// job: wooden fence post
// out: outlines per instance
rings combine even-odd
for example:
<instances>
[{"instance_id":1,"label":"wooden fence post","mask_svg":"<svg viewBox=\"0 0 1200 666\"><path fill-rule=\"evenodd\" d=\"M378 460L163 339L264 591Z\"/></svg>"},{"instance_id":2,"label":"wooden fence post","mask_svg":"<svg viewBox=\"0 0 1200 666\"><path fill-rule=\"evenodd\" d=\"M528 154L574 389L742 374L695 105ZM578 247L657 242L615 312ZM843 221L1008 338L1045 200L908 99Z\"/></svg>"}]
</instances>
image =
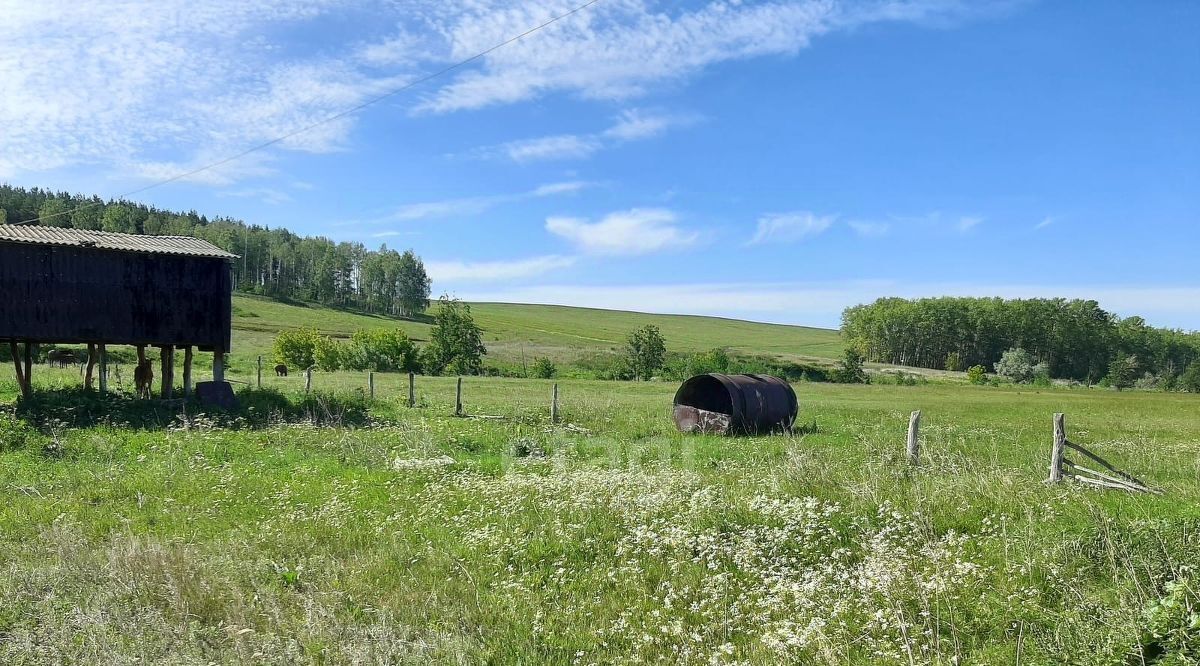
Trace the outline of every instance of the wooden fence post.
<instances>
[{"instance_id":1,"label":"wooden fence post","mask_svg":"<svg viewBox=\"0 0 1200 666\"><path fill-rule=\"evenodd\" d=\"M918 410L911 413L907 437L907 455L909 464L916 466L919 462L920 449L919 434L921 411Z\"/></svg>"},{"instance_id":2,"label":"wooden fence post","mask_svg":"<svg viewBox=\"0 0 1200 666\"><path fill-rule=\"evenodd\" d=\"M371 400L375 400L375 387L374 372L372 371L368 373L368 379L369 395Z\"/></svg>"},{"instance_id":3,"label":"wooden fence post","mask_svg":"<svg viewBox=\"0 0 1200 666\"><path fill-rule=\"evenodd\" d=\"M1065 432L1065 417L1063 413L1056 413L1054 416L1054 438L1048 483L1057 483L1061 481L1063 476L1062 471L1065 447L1067 439Z\"/></svg>"},{"instance_id":4,"label":"wooden fence post","mask_svg":"<svg viewBox=\"0 0 1200 666\"><path fill-rule=\"evenodd\" d=\"M462 389L462 378L458 377L457 381L456 396L456 401L455 416L463 416Z\"/></svg>"},{"instance_id":5,"label":"wooden fence post","mask_svg":"<svg viewBox=\"0 0 1200 666\"><path fill-rule=\"evenodd\" d=\"M415 373L411 371L408 374L408 407L411 408L415 407Z\"/></svg>"},{"instance_id":6,"label":"wooden fence post","mask_svg":"<svg viewBox=\"0 0 1200 666\"><path fill-rule=\"evenodd\" d=\"M559 421L559 390L558 385L556 382L553 386L552 397L551 410L550 414L552 423L557 424Z\"/></svg>"},{"instance_id":7,"label":"wooden fence post","mask_svg":"<svg viewBox=\"0 0 1200 666\"><path fill-rule=\"evenodd\" d=\"M257 388L260 389L262 388L262 357L260 354L257 358Z\"/></svg>"},{"instance_id":8,"label":"wooden fence post","mask_svg":"<svg viewBox=\"0 0 1200 666\"><path fill-rule=\"evenodd\" d=\"M306 393L311 392L312 384L312 367L308 367L305 372L305 389Z\"/></svg>"},{"instance_id":9,"label":"wooden fence post","mask_svg":"<svg viewBox=\"0 0 1200 666\"><path fill-rule=\"evenodd\" d=\"M213 358L213 381L216 383L224 383L224 352L218 349L214 351Z\"/></svg>"}]
</instances>

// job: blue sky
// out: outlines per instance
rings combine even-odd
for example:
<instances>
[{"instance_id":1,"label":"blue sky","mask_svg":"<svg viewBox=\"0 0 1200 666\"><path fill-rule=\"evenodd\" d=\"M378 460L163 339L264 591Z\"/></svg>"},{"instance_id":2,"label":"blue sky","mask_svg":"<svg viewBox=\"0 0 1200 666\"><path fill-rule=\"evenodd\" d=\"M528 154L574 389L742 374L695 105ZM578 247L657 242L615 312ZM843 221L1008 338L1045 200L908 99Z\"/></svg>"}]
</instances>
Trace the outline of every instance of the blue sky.
<instances>
[{"instance_id":1,"label":"blue sky","mask_svg":"<svg viewBox=\"0 0 1200 666\"><path fill-rule=\"evenodd\" d=\"M881 296L987 295L1092 297L1121 315L1142 314L1153 324L1200 330L1200 8L1195 2L751 2L602 0L583 11L454 72L260 152L134 197L150 203L333 238L418 251L442 291L470 299L558 303L837 326L841 308ZM128 3L0 2L0 181L114 196L217 160L350 107L495 45L579 3L466 0L392 2L169 0L130 10Z\"/></svg>"}]
</instances>

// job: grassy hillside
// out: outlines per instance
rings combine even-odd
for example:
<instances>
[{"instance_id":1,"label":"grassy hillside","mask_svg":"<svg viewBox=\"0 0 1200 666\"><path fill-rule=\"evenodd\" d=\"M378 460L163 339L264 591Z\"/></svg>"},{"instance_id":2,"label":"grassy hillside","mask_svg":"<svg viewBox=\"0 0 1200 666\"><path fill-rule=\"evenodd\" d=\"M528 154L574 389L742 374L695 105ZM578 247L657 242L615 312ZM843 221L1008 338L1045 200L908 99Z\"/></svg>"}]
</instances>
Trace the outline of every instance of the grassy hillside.
<instances>
[{"instance_id":1,"label":"grassy hillside","mask_svg":"<svg viewBox=\"0 0 1200 666\"><path fill-rule=\"evenodd\" d=\"M843 349L839 333L835 330L759 323L711 317L650 314L558 306L491 303L472 303L475 319L484 331L490 361L519 362L523 355L529 359L539 355L565 362L587 355L619 348L631 330L650 323L660 327L670 351L695 352L722 346L736 352L770 355L791 360L837 358ZM283 329L310 326L333 336L348 336L359 328L398 327L420 342L429 338L430 320L412 321L339 310L308 304L287 304L255 297L234 296L234 360L269 354L275 333Z\"/></svg>"}]
</instances>

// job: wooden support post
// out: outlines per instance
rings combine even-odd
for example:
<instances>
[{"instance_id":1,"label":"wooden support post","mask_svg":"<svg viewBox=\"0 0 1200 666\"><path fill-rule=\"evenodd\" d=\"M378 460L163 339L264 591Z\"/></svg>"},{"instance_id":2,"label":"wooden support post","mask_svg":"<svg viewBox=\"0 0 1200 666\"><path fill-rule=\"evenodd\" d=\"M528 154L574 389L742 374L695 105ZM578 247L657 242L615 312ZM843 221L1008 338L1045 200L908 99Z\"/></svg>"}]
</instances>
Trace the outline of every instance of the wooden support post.
<instances>
[{"instance_id":1,"label":"wooden support post","mask_svg":"<svg viewBox=\"0 0 1200 666\"><path fill-rule=\"evenodd\" d=\"M108 371L106 345L100 342L97 346L97 351L99 359L99 390L102 396L107 393L107 379Z\"/></svg>"},{"instance_id":2,"label":"wooden support post","mask_svg":"<svg viewBox=\"0 0 1200 666\"><path fill-rule=\"evenodd\" d=\"M408 374L408 408L415 408L415 373L411 371Z\"/></svg>"},{"instance_id":3,"label":"wooden support post","mask_svg":"<svg viewBox=\"0 0 1200 666\"><path fill-rule=\"evenodd\" d=\"M24 376L26 388L29 397L32 391L32 378L31 380L33 355L32 351L33 343L27 340L25 343L24 354Z\"/></svg>"},{"instance_id":4,"label":"wooden support post","mask_svg":"<svg viewBox=\"0 0 1200 666\"><path fill-rule=\"evenodd\" d=\"M458 376L457 382L455 416L463 416L462 390L462 378Z\"/></svg>"},{"instance_id":5,"label":"wooden support post","mask_svg":"<svg viewBox=\"0 0 1200 666\"><path fill-rule=\"evenodd\" d=\"M23 398L28 399L30 396L30 387L28 383L28 379L23 368L22 357L19 350L18 344L15 340L9 342L11 356L14 366L16 378Z\"/></svg>"},{"instance_id":6,"label":"wooden support post","mask_svg":"<svg viewBox=\"0 0 1200 666\"><path fill-rule=\"evenodd\" d=\"M213 367L213 382L222 383L225 381L224 376L224 354L220 349L214 350Z\"/></svg>"},{"instance_id":7,"label":"wooden support post","mask_svg":"<svg viewBox=\"0 0 1200 666\"><path fill-rule=\"evenodd\" d=\"M550 410L551 422L555 424L559 423L559 390L557 382L553 386L552 395L551 412Z\"/></svg>"},{"instance_id":8,"label":"wooden support post","mask_svg":"<svg viewBox=\"0 0 1200 666\"><path fill-rule=\"evenodd\" d=\"M919 433L921 411L918 410L911 413L907 438L907 455L909 464L914 466L919 463L920 450Z\"/></svg>"},{"instance_id":9,"label":"wooden support post","mask_svg":"<svg viewBox=\"0 0 1200 666\"><path fill-rule=\"evenodd\" d=\"M311 392L312 386L312 367L310 367L305 370L305 389L306 393Z\"/></svg>"},{"instance_id":10,"label":"wooden support post","mask_svg":"<svg viewBox=\"0 0 1200 666\"><path fill-rule=\"evenodd\" d=\"M86 365L86 370L84 384L86 390L92 390L94 383L94 369L96 365L96 347L95 343L87 343L87 350L88 357Z\"/></svg>"},{"instance_id":11,"label":"wooden support post","mask_svg":"<svg viewBox=\"0 0 1200 666\"><path fill-rule=\"evenodd\" d=\"M185 397L191 397L193 389L192 367L193 365L193 347L189 345L185 347L184 356L183 383L184 393Z\"/></svg>"},{"instance_id":12,"label":"wooden support post","mask_svg":"<svg viewBox=\"0 0 1200 666\"><path fill-rule=\"evenodd\" d=\"M371 400L375 400L375 387L374 372L368 372L368 381L369 395Z\"/></svg>"},{"instance_id":13,"label":"wooden support post","mask_svg":"<svg viewBox=\"0 0 1200 666\"><path fill-rule=\"evenodd\" d=\"M262 357L260 354L257 358L257 388L262 389Z\"/></svg>"},{"instance_id":14,"label":"wooden support post","mask_svg":"<svg viewBox=\"0 0 1200 666\"><path fill-rule=\"evenodd\" d=\"M161 372L160 397L165 400L173 398L173 346L169 345L160 345L160 366Z\"/></svg>"},{"instance_id":15,"label":"wooden support post","mask_svg":"<svg viewBox=\"0 0 1200 666\"><path fill-rule=\"evenodd\" d=\"M1065 449L1067 439L1065 431L1065 415L1057 412L1054 416L1054 438L1048 483L1057 483L1061 481L1063 476L1062 468Z\"/></svg>"}]
</instances>

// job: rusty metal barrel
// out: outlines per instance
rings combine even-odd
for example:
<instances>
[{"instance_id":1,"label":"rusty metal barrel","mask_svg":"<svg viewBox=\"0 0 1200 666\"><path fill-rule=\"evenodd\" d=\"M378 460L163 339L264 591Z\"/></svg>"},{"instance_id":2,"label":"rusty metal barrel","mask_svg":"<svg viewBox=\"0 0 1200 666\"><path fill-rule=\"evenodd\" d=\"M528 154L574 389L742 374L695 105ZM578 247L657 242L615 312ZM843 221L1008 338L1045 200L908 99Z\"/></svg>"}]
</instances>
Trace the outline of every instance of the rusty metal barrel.
<instances>
[{"instance_id":1,"label":"rusty metal barrel","mask_svg":"<svg viewBox=\"0 0 1200 666\"><path fill-rule=\"evenodd\" d=\"M673 418L680 432L734 435L746 434L751 435L791 430L798 414L798 402L795 392L785 380L767 375L730 375L711 373L692 377L682 384L675 395Z\"/></svg>"}]
</instances>

